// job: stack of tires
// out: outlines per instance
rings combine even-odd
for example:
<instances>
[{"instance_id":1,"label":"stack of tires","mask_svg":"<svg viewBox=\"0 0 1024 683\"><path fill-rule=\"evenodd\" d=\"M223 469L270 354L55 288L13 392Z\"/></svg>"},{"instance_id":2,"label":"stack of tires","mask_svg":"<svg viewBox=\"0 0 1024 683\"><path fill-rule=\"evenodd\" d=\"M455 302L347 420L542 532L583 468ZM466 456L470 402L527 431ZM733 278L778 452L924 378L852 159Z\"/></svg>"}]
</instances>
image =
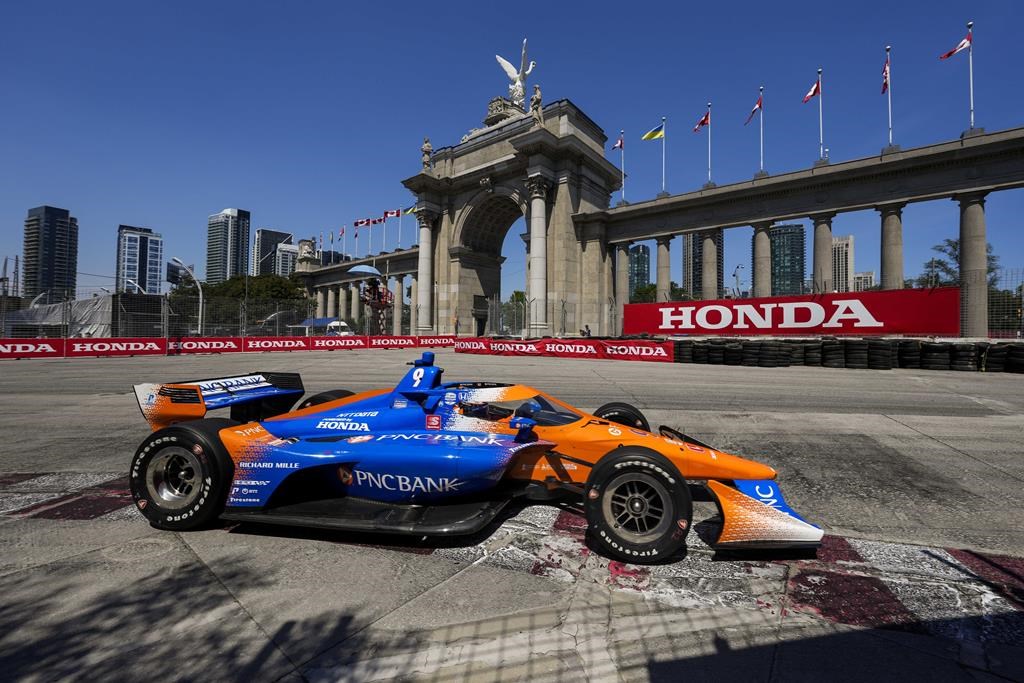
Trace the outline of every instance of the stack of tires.
<instances>
[{"instance_id":1,"label":"stack of tires","mask_svg":"<svg viewBox=\"0 0 1024 683\"><path fill-rule=\"evenodd\" d=\"M804 365L805 361L805 347L804 342L798 340L788 342L788 346L790 351L790 359L791 365L798 366Z\"/></svg>"},{"instance_id":2,"label":"stack of tires","mask_svg":"<svg viewBox=\"0 0 1024 683\"><path fill-rule=\"evenodd\" d=\"M721 365L724 364L725 346L723 340L710 340L707 350L708 354L707 364Z\"/></svg>"},{"instance_id":3,"label":"stack of tires","mask_svg":"<svg viewBox=\"0 0 1024 683\"><path fill-rule=\"evenodd\" d=\"M1024 373L1024 344L1013 344L1008 347L1006 366L1005 364L1005 371L1015 373Z\"/></svg>"},{"instance_id":4,"label":"stack of tires","mask_svg":"<svg viewBox=\"0 0 1024 683\"><path fill-rule=\"evenodd\" d=\"M693 346L694 342L691 340L681 340L675 342L674 349L674 361L678 363L693 363Z\"/></svg>"},{"instance_id":5,"label":"stack of tires","mask_svg":"<svg viewBox=\"0 0 1024 683\"><path fill-rule=\"evenodd\" d=\"M708 344L705 342L694 342L693 347L693 362L697 364L708 364Z\"/></svg>"},{"instance_id":6,"label":"stack of tires","mask_svg":"<svg viewBox=\"0 0 1024 683\"><path fill-rule=\"evenodd\" d=\"M1005 345L986 345L979 355L979 370L986 372L1004 372L1006 369L1009 347Z\"/></svg>"},{"instance_id":7,"label":"stack of tires","mask_svg":"<svg viewBox=\"0 0 1024 683\"><path fill-rule=\"evenodd\" d=\"M845 368L845 349L842 341L834 338L824 338L821 343L821 348L822 366L832 368Z\"/></svg>"},{"instance_id":8,"label":"stack of tires","mask_svg":"<svg viewBox=\"0 0 1024 683\"><path fill-rule=\"evenodd\" d=\"M951 357L950 366L952 370L959 371L977 371L976 352L976 346L972 343L955 343L951 345Z\"/></svg>"},{"instance_id":9,"label":"stack of tires","mask_svg":"<svg viewBox=\"0 0 1024 683\"><path fill-rule=\"evenodd\" d=\"M950 344L941 342L926 342L921 342L921 368L929 370L950 370Z\"/></svg>"},{"instance_id":10,"label":"stack of tires","mask_svg":"<svg viewBox=\"0 0 1024 683\"><path fill-rule=\"evenodd\" d=\"M919 369L921 366L921 341L914 339L904 339L899 341L897 359L899 368Z\"/></svg>"},{"instance_id":11,"label":"stack of tires","mask_svg":"<svg viewBox=\"0 0 1024 683\"><path fill-rule=\"evenodd\" d=\"M893 366L893 345L890 341L885 339L869 339L867 342L867 365L869 369L882 370L891 370Z\"/></svg>"},{"instance_id":12,"label":"stack of tires","mask_svg":"<svg viewBox=\"0 0 1024 683\"><path fill-rule=\"evenodd\" d=\"M780 342L774 341L764 341L761 345L757 366L771 368L779 366L779 352Z\"/></svg>"},{"instance_id":13,"label":"stack of tires","mask_svg":"<svg viewBox=\"0 0 1024 683\"><path fill-rule=\"evenodd\" d=\"M743 357L743 345L738 342L727 342L724 347L724 365L737 366L741 365Z\"/></svg>"},{"instance_id":14,"label":"stack of tires","mask_svg":"<svg viewBox=\"0 0 1024 683\"><path fill-rule=\"evenodd\" d=\"M868 369L868 341L864 339L845 339L843 344L844 348L844 353L845 367L849 369Z\"/></svg>"},{"instance_id":15,"label":"stack of tires","mask_svg":"<svg viewBox=\"0 0 1024 683\"><path fill-rule=\"evenodd\" d=\"M803 344L804 360L804 365L820 367L822 364L822 345L821 341L810 341Z\"/></svg>"},{"instance_id":16,"label":"stack of tires","mask_svg":"<svg viewBox=\"0 0 1024 683\"><path fill-rule=\"evenodd\" d=\"M742 350L741 365L748 367L757 367L759 361L761 348L763 343L762 341L746 340L742 342Z\"/></svg>"}]
</instances>

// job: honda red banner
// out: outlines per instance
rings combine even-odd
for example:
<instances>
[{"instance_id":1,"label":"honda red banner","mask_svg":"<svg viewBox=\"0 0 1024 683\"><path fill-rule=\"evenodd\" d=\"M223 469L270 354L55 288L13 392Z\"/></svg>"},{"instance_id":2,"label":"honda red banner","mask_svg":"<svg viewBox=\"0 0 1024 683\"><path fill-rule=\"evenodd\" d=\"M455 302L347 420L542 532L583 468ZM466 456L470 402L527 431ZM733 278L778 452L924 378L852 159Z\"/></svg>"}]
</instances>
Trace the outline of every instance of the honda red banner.
<instances>
[{"instance_id":1,"label":"honda red banner","mask_svg":"<svg viewBox=\"0 0 1024 683\"><path fill-rule=\"evenodd\" d=\"M419 347L451 347L455 346L455 336L418 336Z\"/></svg>"},{"instance_id":2,"label":"honda red banner","mask_svg":"<svg viewBox=\"0 0 1024 683\"><path fill-rule=\"evenodd\" d=\"M244 339L243 350L247 352L264 351L286 351L307 350L311 348L311 338L307 337L250 337Z\"/></svg>"},{"instance_id":3,"label":"honda red banner","mask_svg":"<svg viewBox=\"0 0 1024 683\"><path fill-rule=\"evenodd\" d=\"M416 336L375 336L373 337L368 337L369 343L371 348L414 348L418 346L418 341Z\"/></svg>"},{"instance_id":4,"label":"honda red banner","mask_svg":"<svg viewBox=\"0 0 1024 683\"><path fill-rule=\"evenodd\" d=\"M70 338L65 341L65 353L66 357L87 356L123 356L146 355L167 355L167 340L162 338Z\"/></svg>"},{"instance_id":5,"label":"honda red banner","mask_svg":"<svg viewBox=\"0 0 1024 683\"><path fill-rule=\"evenodd\" d=\"M60 338L23 339L19 338L0 339L0 358L30 358L53 357L64 357L65 340Z\"/></svg>"},{"instance_id":6,"label":"honda red banner","mask_svg":"<svg viewBox=\"0 0 1024 683\"><path fill-rule=\"evenodd\" d=\"M638 304L625 305L624 330L625 334L734 335L882 335L895 334L958 335L960 318L960 289L953 287L929 289L909 289L808 296Z\"/></svg>"},{"instance_id":7,"label":"honda red banner","mask_svg":"<svg viewBox=\"0 0 1024 683\"><path fill-rule=\"evenodd\" d=\"M310 337L311 344L309 348L313 350L363 349L368 348L368 338L361 336L327 336L323 337Z\"/></svg>"},{"instance_id":8,"label":"honda red banner","mask_svg":"<svg viewBox=\"0 0 1024 683\"><path fill-rule=\"evenodd\" d=\"M456 339L455 344L455 352L494 355L519 356L544 356L566 358L632 360L663 362L673 362L673 342L640 340L601 340L579 339L564 340L552 339L526 340L512 340L477 338L470 339Z\"/></svg>"}]
</instances>

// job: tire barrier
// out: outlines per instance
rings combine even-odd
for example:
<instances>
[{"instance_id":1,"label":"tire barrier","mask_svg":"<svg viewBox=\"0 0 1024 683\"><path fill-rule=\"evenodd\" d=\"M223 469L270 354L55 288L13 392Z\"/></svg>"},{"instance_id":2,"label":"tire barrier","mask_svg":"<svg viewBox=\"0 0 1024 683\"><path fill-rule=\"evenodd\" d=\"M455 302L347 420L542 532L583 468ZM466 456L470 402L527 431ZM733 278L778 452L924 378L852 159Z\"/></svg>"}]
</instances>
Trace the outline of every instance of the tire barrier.
<instances>
[{"instance_id":1,"label":"tire barrier","mask_svg":"<svg viewBox=\"0 0 1024 683\"><path fill-rule=\"evenodd\" d=\"M752 339L718 338L676 341L675 362L769 368L796 366L881 370L914 369L1024 373L1024 343L960 342L945 342L900 338L845 338L826 337L817 340L797 339Z\"/></svg>"}]
</instances>

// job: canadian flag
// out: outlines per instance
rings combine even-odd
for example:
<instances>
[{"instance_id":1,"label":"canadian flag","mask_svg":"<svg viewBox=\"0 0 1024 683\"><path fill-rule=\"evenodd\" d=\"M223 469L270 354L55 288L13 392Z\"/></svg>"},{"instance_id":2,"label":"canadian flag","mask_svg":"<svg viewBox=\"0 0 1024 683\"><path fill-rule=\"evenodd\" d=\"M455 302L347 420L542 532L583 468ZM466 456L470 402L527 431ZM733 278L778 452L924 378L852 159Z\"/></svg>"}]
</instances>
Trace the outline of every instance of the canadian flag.
<instances>
[{"instance_id":1,"label":"canadian flag","mask_svg":"<svg viewBox=\"0 0 1024 683\"><path fill-rule=\"evenodd\" d=\"M384 212L384 218L399 217L402 215L402 210L388 210Z\"/></svg>"},{"instance_id":2,"label":"canadian flag","mask_svg":"<svg viewBox=\"0 0 1024 683\"><path fill-rule=\"evenodd\" d=\"M749 124L756 112L762 109L763 105L763 96L759 96L747 119L744 124L745 125Z\"/></svg>"},{"instance_id":3,"label":"canadian flag","mask_svg":"<svg viewBox=\"0 0 1024 683\"><path fill-rule=\"evenodd\" d=\"M704 126L710 125L710 110L708 110L697 123L694 127L693 131L696 133Z\"/></svg>"},{"instance_id":4,"label":"canadian flag","mask_svg":"<svg viewBox=\"0 0 1024 683\"><path fill-rule=\"evenodd\" d=\"M947 59L960 52L972 46L972 32L969 30L965 38L952 50L940 56L939 59L942 60Z\"/></svg>"},{"instance_id":5,"label":"canadian flag","mask_svg":"<svg viewBox=\"0 0 1024 683\"><path fill-rule=\"evenodd\" d=\"M890 61L888 55L887 57L882 70L883 80L881 91L881 94L885 94L889 90L890 74Z\"/></svg>"},{"instance_id":6,"label":"canadian flag","mask_svg":"<svg viewBox=\"0 0 1024 683\"><path fill-rule=\"evenodd\" d=\"M371 219L358 219L353 222L353 226L356 228L369 225L371 224Z\"/></svg>"},{"instance_id":7,"label":"canadian flag","mask_svg":"<svg viewBox=\"0 0 1024 683\"><path fill-rule=\"evenodd\" d=\"M624 137L621 133L617 141L613 144L612 150L619 149L624 149Z\"/></svg>"},{"instance_id":8,"label":"canadian flag","mask_svg":"<svg viewBox=\"0 0 1024 683\"><path fill-rule=\"evenodd\" d=\"M371 219L368 220L368 224L372 225L384 223L386 218L382 217L381 218L377 218Z\"/></svg>"},{"instance_id":9,"label":"canadian flag","mask_svg":"<svg viewBox=\"0 0 1024 683\"><path fill-rule=\"evenodd\" d=\"M819 96L821 93L821 82L819 77L803 99L803 103L806 103L816 96Z\"/></svg>"}]
</instances>

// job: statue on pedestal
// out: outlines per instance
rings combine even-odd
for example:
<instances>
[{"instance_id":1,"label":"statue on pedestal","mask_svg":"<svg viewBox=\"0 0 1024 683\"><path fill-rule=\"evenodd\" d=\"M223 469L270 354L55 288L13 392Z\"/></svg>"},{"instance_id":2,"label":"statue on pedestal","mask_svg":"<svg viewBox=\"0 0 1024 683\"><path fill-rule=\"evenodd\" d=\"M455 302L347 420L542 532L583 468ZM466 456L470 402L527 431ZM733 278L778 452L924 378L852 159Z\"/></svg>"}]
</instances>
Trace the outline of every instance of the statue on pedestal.
<instances>
[{"instance_id":1,"label":"statue on pedestal","mask_svg":"<svg viewBox=\"0 0 1024 683\"><path fill-rule=\"evenodd\" d=\"M433 149L428 137L424 137L424 142L421 148L422 160L422 169L428 172L431 168L431 160Z\"/></svg>"},{"instance_id":2,"label":"statue on pedestal","mask_svg":"<svg viewBox=\"0 0 1024 683\"><path fill-rule=\"evenodd\" d=\"M530 111L536 124L542 126L544 125L544 120L542 104L542 96L540 86L536 84L534 86L534 91L530 101Z\"/></svg>"},{"instance_id":3,"label":"statue on pedestal","mask_svg":"<svg viewBox=\"0 0 1024 683\"><path fill-rule=\"evenodd\" d=\"M527 40L524 38L521 57L521 65L518 70L509 62L500 56L495 55L497 61L511 81L509 88L509 98L512 104L525 112L525 89L526 79L536 66L536 62L527 60Z\"/></svg>"}]
</instances>

